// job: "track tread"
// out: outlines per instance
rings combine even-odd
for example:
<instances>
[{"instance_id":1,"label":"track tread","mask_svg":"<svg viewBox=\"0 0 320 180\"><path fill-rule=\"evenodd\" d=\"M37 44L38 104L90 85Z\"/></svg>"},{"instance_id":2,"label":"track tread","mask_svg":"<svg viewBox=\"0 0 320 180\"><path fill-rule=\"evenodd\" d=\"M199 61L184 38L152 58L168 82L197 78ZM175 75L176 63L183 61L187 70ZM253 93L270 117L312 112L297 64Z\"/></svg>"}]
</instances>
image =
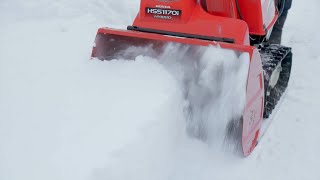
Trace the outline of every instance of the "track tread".
<instances>
[{"instance_id":1,"label":"track tread","mask_svg":"<svg viewBox=\"0 0 320 180\"><path fill-rule=\"evenodd\" d=\"M291 48L280 45L276 45L274 44L270 45L266 44L259 45L259 49L261 56L262 60L262 64L264 72L264 77L265 99L265 105L263 117L268 118L279 101L281 97L287 88L290 76L292 63L292 55ZM281 63L282 70L276 86L272 89L270 85L269 87L270 78L275 69L279 64Z\"/></svg>"}]
</instances>

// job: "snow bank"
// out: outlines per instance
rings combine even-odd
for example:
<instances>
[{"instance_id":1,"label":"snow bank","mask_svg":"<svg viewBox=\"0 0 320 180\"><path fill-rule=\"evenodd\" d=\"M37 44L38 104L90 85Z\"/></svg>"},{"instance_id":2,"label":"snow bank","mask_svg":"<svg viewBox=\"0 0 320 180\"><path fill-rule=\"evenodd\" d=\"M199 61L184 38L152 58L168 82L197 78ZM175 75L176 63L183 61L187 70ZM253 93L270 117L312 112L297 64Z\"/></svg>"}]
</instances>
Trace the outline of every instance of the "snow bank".
<instances>
[{"instance_id":1,"label":"snow bank","mask_svg":"<svg viewBox=\"0 0 320 180\"><path fill-rule=\"evenodd\" d=\"M84 31L73 31L73 27L69 27L71 31L61 32L49 23L41 24L48 26L54 31L38 30L39 25L22 29L24 33L7 33L3 40L7 46L0 45L3 51L0 69L0 80L1 84L0 95L0 144L0 179L84 179L91 175L92 171L96 168L102 167L104 163L108 162L114 152L141 137L141 133L157 120L166 118L167 114L162 112L172 111L171 103L179 103L179 91L173 78L155 60L142 58L130 62L118 61L110 62L88 61L93 37L86 39L86 35L80 38L82 33L95 35ZM37 31L37 36L32 37L32 42L19 40L26 38L25 34ZM182 107L178 104L172 104L176 107ZM19 31L20 23L15 30Z\"/></svg>"}]
</instances>

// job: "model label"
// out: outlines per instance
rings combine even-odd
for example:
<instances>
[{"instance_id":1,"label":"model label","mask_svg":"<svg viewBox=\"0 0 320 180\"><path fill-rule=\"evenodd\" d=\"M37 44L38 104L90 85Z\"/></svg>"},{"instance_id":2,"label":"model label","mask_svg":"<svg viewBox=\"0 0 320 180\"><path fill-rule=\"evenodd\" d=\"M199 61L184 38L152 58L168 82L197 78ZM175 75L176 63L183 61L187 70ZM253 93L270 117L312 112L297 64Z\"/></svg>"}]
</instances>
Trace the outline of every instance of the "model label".
<instances>
[{"instance_id":1,"label":"model label","mask_svg":"<svg viewBox=\"0 0 320 180\"><path fill-rule=\"evenodd\" d=\"M147 14L156 15L153 17L157 18L166 17L166 19L172 19L172 17L177 17L181 16L181 10L167 9L155 8L151 8L147 7L146 10L146 12Z\"/></svg>"}]
</instances>

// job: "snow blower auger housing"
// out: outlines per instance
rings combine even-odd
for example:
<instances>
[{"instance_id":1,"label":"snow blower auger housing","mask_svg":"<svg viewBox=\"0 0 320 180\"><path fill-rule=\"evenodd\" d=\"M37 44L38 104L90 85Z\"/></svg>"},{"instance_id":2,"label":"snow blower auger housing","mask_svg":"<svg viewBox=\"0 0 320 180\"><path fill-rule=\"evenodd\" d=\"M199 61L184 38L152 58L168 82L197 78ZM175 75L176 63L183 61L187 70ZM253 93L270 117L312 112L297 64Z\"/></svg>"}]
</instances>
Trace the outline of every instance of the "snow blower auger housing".
<instances>
[{"instance_id":1,"label":"snow blower auger housing","mask_svg":"<svg viewBox=\"0 0 320 180\"><path fill-rule=\"evenodd\" d=\"M182 45L189 46L193 49L200 47L217 46L223 49L229 49L240 53L245 52L249 54L250 58L246 88L246 103L242 117L238 119L241 122L239 126L230 128L240 130L239 139L244 156L247 156L251 154L262 134L264 134L261 129L263 123L269 116L287 87L290 75L292 58L291 48L286 47L279 45L267 45L265 41L267 41L280 12L274 0L187 0L141 0L140 11L134 21L132 26L128 26L126 30L120 30L104 27L99 29L96 37L95 44L92 51L92 57L102 60L123 59L133 59L137 56L141 55L141 51L127 51L130 47L143 48L150 48L153 50L142 52L147 55L154 56L161 53L166 44L171 43L184 44Z\"/></svg>"}]
</instances>

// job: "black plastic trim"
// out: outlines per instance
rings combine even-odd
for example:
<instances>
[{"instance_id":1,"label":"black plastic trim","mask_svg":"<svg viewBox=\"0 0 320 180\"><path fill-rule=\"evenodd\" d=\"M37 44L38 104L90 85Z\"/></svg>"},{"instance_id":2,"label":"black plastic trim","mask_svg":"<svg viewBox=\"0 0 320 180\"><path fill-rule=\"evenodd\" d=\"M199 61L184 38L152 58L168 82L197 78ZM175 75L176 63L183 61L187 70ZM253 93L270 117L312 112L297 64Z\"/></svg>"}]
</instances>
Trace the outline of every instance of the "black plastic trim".
<instances>
[{"instance_id":1,"label":"black plastic trim","mask_svg":"<svg viewBox=\"0 0 320 180\"><path fill-rule=\"evenodd\" d=\"M174 32L159 30L152 29L146 28L142 28L135 26L128 26L127 29L128 30L143 32L147 33L151 33L164 35L168 35L172 36L188 38L204 40L213 41L223 42L228 43L235 43L235 40L231 38L223 38L210 36L206 36L191 34L184 33Z\"/></svg>"}]
</instances>

